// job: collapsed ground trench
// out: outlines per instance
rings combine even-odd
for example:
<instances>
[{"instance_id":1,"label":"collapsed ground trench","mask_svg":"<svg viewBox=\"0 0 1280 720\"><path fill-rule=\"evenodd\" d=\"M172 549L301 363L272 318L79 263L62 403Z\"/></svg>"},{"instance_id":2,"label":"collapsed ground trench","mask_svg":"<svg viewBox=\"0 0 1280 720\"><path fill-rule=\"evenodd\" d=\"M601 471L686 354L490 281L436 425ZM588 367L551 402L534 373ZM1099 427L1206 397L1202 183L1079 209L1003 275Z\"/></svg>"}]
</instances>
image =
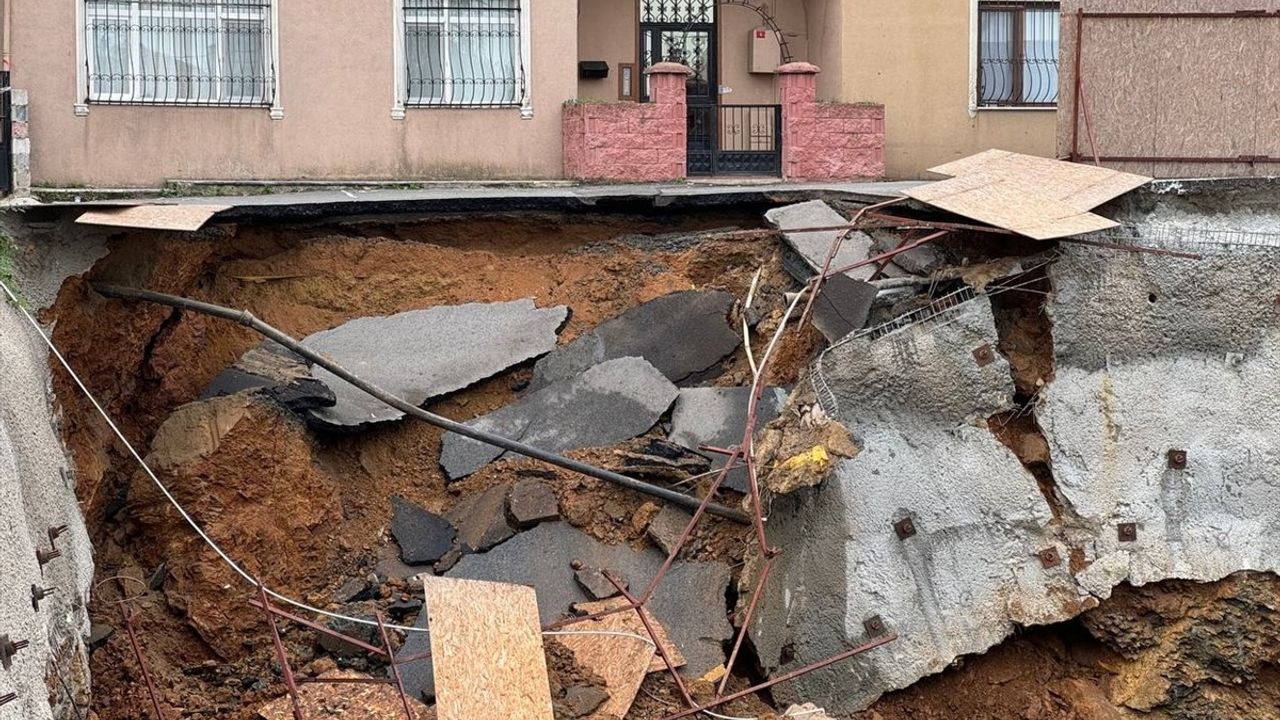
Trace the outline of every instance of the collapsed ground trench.
<instances>
[{"instance_id":1,"label":"collapsed ground trench","mask_svg":"<svg viewBox=\"0 0 1280 720\"><path fill-rule=\"evenodd\" d=\"M58 320L56 338L139 447L147 448L172 409L194 398L210 378L257 341L242 330L161 309L126 312L89 290L90 281L125 281L250 309L300 335L360 314L386 313L432 303L509 298L526 292L574 305L567 338L654 294L691 285L722 288L741 296L756 267L766 265L766 284L778 297L787 286L772 241L687 241L691 230L759 226L758 213L685 214L669 220L610 216L516 215L500 218L460 217L428 225L382 219L336 224L215 227L191 239L124 232L111 239L111 252L85 278L69 281L46 318ZM1211 647L1145 640L1134 643L1096 639L1089 617L1166 616L1170 605L1199 603L1208 624L1219 614L1259 605L1275 587L1273 577L1245 575L1203 586L1163 584L1133 603L1120 594L1084 620L1032 631L876 704L865 718L978 717L997 709L1043 719L1127 717L1137 696L1111 692L1118 676L1134 688L1147 686L1110 666L1060 660L1071 648L1100 646L1133 665L1138 652L1160 647L1205 657L1178 680L1192 692L1171 692L1142 712L1170 718L1229 717L1213 713L1262 709L1271 696L1263 692L1252 706L1241 693L1220 690L1273 679L1275 658L1257 644L1231 655L1225 640L1248 634L1238 628L1216 628L1224 643ZM439 438L407 427L373 429L367 438L336 436L310 440L287 416L255 407L244 427L225 444L217 461L185 477L188 491L214 494L207 511L243 518L246 502L296 493L304 499L271 510L306 517L317 485L334 497L329 513L310 516L316 542L296 542L270 528L276 517L249 516L248 556L271 558L265 548L285 549L253 570L324 603L337 580L377 565L386 494L398 490L427 505L457 502L422 465L431 465ZM227 622L229 637L214 641L191 626L194 617L235 612L236 601L194 598L183 589L217 586L222 579L145 487L61 374L54 374L103 580L112 572L129 574L161 589L140 606L139 630L168 704L174 707L209 708L220 717L253 717L255 705L282 692L255 618ZM1020 408L1034 401L1035 383L1009 356L1024 352L1042 362L1047 342L1020 347L1011 328L1025 322L1023 338L1052 338L1039 292L1007 292L992 297L1003 353L1011 360ZM148 717L138 676L117 633L94 652L95 710L103 720ZM640 542L640 534L616 517L647 513L643 500L602 488L592 500L566 512L566 517L604 541ZM530 372L524 367L440 400L438 410L462 420L503 405ZM630 718L660 717L670 711L671 688L649 679ZM776 382L793 383L819 342L811 333L780 360ZM720 524L698 538L701 556L736 559L736 537ZM1057 496L1049 466L1014 448L1053 508ZM1013 665L1037 667L1044 657L1055 661L1052 687L1037 686L1024 672L1005 680ZM290 631L285 638L300 661L323 663L308 632ZM1024 437L1044 436L1029 412L1008 422ZM477 493L501 480L492 474L467 481L460 494ZM96 620L109 623L110 584L91 609ZM273 486L259 488L262 463L284 470ZM736 356L724 368L726 382L741 381L746 369ZM988 703L996 688L1017 688L1003 706ZM227 473L241 464L254 472ZM289 568L288 555L306 568ZM391 593L410 590L390 583Z\"/></svg>"}]
</instances>

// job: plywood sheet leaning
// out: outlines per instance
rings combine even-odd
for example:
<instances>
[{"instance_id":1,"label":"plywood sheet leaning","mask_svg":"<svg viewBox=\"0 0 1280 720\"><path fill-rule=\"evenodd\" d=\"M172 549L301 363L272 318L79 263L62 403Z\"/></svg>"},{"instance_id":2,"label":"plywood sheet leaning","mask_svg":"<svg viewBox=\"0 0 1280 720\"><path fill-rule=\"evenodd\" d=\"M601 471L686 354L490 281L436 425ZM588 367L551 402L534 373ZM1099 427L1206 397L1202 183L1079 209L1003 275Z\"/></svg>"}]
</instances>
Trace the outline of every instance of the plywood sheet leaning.
<instances>
[{"instance_id":1,"label":"plywood sheet leaning","mask_svg":"<svg viewBox=\"0 0 1280 720\"><path fill-rule=\"evenodd\" d=\"M906 191L909 197L944 210L1037 239L1045 240L1114 228L1118 223L1090 212L1094 208L1149 182L1150 178L1102 168L996 150L992 150L934 168L930 171L955 177Z\"/></svg>"},{"instance_id":2,"label":"plywood sheet leaning","mask_svg":"<svg viewBox=\"0 0 1280 720\"><path fill-rule=\"evenodd\" d=\"M76 223L81 224L177 231L195 231L201 229L207 221L219 212L230 208L225 205L208 205L186 204L155 205L154 204L95 210L85 212L77 218Z\"/></svg>"},{"instance_id":3,"label":"plywood sheet leaning","mask_svg":"<svg viewBox=\"0 0 1280 720\"><path fill-rule=\"evenodd\" d=\"M425 601L434 671L437 720L505 720L512 717L527 720L553 720L549 681L542 641L535 593L532 588L507 584L429 576L424 579Z\"/></svg>"},{"instance_id":4,"label":"plywood sheet leaning","mask_svg":"<svg viewBox=\"0 0 1280 720\"><path fill-rule=\"evenodd\" d=\"M644 624L634 610L629 610L574 624L573 629L596 631L629 633L649 638ZM667 656L677 668L685 666L686 661L680 650L670 639L665 628L646 608L645 614ZM631 604L623 597L619 596L605 600L575 604L573 609L582 615L591 615ZM620 636L566 636L561 641L572 650L593 647L599 639L610 640ZM647 672L667 671L666 664L654 649Z\"/></svg>"}]
</instances>

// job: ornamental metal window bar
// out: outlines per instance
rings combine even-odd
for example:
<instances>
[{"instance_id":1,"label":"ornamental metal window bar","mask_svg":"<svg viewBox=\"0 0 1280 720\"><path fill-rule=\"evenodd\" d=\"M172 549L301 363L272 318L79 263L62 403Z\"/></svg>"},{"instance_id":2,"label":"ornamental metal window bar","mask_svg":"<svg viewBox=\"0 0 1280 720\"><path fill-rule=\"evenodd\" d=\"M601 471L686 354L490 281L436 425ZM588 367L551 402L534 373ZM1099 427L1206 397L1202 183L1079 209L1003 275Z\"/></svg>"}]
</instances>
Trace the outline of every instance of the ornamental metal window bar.
<instances>
[{"instance_id":1,"label":"ornamental metal window bar","mask_svg":"<svg viewBox=\"0 0 1280 720\"><path fill-rule=\"evenodd\" d=\"M667 24L706 24L713 23L715 19L715 0L642 0L640 23Z\"/></svg>"},{"instance_id":2,"label":"ornamental metal window bar","mask_svg":"<svg viewBox=\"0 0 1280 720\"><path fill-rule=\"evenodd\" d=\"M1052 107L1057 104L1059 93L1060 8L1057 2L1004 2L979 2L978 53L978 80L977 97L979 107Z\"/></svg>"},{"instance_id":3,"label":"ornamental metal window bar","mask_svg":"<svg viewBox=\"0 0 1280 720\"><path fill-rule=\"evenodd\" d=\"M272 54L271 0L85 0L85 57L88 85L86 89L88 102L100 104L189 105L216 106L271 106L276 94L276 75Z\"/></svg>"},{"instance_id":4,"label":"ornamental metal window bar","mask_svg":"<svg viewBox=\"0 0 1280 720\"><path fill-rule=\"evenodd\" d=\"M407 89L406 103L411 106L496 107L518 106L523 103L527 89L521 49L521 0L404 0L405 50Z\"/></svg>"}]
</instances>

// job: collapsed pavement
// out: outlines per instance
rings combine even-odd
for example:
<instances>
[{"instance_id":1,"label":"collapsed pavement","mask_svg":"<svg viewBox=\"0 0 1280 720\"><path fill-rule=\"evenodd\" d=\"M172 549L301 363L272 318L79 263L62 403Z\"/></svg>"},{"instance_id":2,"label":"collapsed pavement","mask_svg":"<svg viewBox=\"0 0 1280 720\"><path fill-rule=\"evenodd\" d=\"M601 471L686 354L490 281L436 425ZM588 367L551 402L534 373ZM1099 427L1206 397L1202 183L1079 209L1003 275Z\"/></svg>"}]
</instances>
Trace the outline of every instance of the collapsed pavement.
<instances>
[{"instance_id":1,"label":"collapsed pavement","mask_svg":"<svg viewBox=\"0 0 1280 720\"><path fill-rule=\"evenodd\" d=\"M545 287L516 278L504 294L435 296L328 316L307 307L291 330L312 340L353 328L360 331L328 350L350 367L387 369L379 384L454 419L691 495L704 496L748 425L744 403L768 339L783 332L782 364L761 378L766 391L755 421L760 503L742 466L728 473L715 500L767 513L768 545L780 550L761 596L752 593L761 565L750 526L705 520L683 539L692 516L680 509L390 414L289 354L182 312L136 318L143 367L171 369L142 379L196 403L171 407L115 398L151 445L149 458L192 511L269 585L360 622L309 615L360 643L378 645L377 618L429 631L421 575L532 586L550 673L549 703L557 717L666 717L688 704L655 649L668 646L697 703L779 677L879 637L886 644L769 689L778 709L809 702L843 716L998 644L1022 627L1059 623L1106 602L1115 587L1181 577L1215 581L1241 569L1274 570L1265 539L1270 422L1264 389L1271 362L1273 249L1165 241L1197 258L1039 242L969 229L888 263L870 260L919 238L920 225L957 220L920 205L899 208L905 231L880 218L830 263L857 264L855 294L830 279L811 316L823 338L796 323L804 307L795 296L827 262L833 229L802 253L806 226L788 213L837 226L849 217L822 203L770 213L781 234L693 240L649 265L585 259L627 279L585 299L565 296L564 271L548 272ZM287 712L277 680L252 669L270 657L262 614L251 610L232 576L179 526L166 502L137 474L107 517L128 517L124 557L156 570L150 618L169 622L172 607L201 656L152 649L166 664L201 668L162 692L170 704L185 684L244 685L256 694L244 703L216 692L194 698L230 716L260 707L263 718ZM283 632L288 663L307 678L400 679L415 708L435 697L436 658L423 659L430 633L393 631L396 665L317 628ZM633 645L586 645L554 636L563 623L618 630L580 616L643 591L671 554L672 570L626 627ZM485 346L442 376L434 371L458 339L488 335L465 321L500 305L519 309ZM86 310L65 305L66 333L129 305L90 296ZM220 284L195 281L222 262L214 255L184 264L201 296L229 302ZM1165 240L1129 209L1132 236L1106 235L1109 243L1159 245ZM195 340L217 350L189 379L174 360ZM299 295L255 279L240 289L265 305ZM754 717L768 710L754 694L720 709ZM1210 433L1203 417L1234 418L1239 406L1256 437L1227 422ZM721 251L734 271L713 270L702 242ZM361 701L308 688L306 703ZM656 625L654 649L634 645L649 631L636 615ZM106 687L139 687L105 669ZM245 661L244 638L257 638L261 650ZM376 702L394 714L396 696L380 693ZM256 279L266 274L250 263L235 272ZM196 294L156 274L148 282ZM1187 378L1184 389L1164 389L1168 377ZM750 628L739 655L735 625ZM764 267L754 303L743 299ZM1157 392L1174 400L1161 410L1150 401ZM95 280L114 280L109 262Z\"/></svg>"}]
</instances>

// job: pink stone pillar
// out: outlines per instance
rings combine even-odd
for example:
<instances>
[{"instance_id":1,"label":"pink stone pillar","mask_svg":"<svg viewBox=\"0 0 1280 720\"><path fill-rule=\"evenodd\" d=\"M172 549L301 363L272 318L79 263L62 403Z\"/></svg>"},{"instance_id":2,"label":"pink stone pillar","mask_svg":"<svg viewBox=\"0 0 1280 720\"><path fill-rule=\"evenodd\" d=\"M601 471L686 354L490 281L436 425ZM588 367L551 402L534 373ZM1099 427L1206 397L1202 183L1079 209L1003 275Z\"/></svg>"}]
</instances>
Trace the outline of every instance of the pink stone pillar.
<instances>
[{"instance_id":1,"label":"pink stone pillar","mask_svg":"<svg viewBox=\"0 0 1280 720\"><path fill-rule=\"evenodd\" d=\"M681 63L663 62L652 66L644 72L648 76L650 102L659 107L657 114L662 120L656 124L660 148L659 155L662 176L671 179L684 179L687 175L687 79L694 74L691 69Z\"/></svg>"},{"instance_id":2,"label":"pink stone pillar","mask_svg":"<svg viewBox=\"0 0 1280 720\"><path fill-rule=\"evenodd\" d=\"M779 89L782 107L783 124L782 143L782 171L784 179L804 178L805 153L813 144L817 128L815 108L817 91L816 77L821 71L818 66L805 62L793 62L778 67L775 72L779 77Z\"/></svg>"}]
</instances>

